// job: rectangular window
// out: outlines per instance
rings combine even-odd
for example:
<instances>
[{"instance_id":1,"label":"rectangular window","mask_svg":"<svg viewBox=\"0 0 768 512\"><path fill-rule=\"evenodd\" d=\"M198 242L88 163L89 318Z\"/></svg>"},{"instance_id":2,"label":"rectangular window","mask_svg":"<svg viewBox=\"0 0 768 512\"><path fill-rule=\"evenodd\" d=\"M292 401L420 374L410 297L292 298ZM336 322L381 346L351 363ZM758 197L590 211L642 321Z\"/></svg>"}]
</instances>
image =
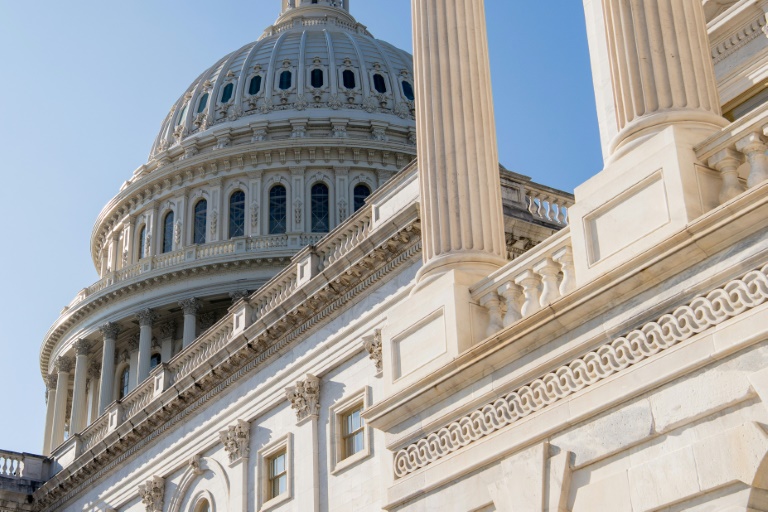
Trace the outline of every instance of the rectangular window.
<instances>
[{"instance_id":1,"label":"rectangular window","mask_svg":"<svg viewBox=\"0 0 768 512\"><path fill-rule=\"evenodd\" d=\"M360 403L356 408L343 416L343 430L342 434L343 442L343 459L360 452L364 449L364 421L361 415L363 407Z\"/></svg>"},{"instance_id":2,"label":"rectangular window","mask_svg":"<svg viewBox=\"0 0 768 512\"><path fill-rule=\"evenodd\" d=\"M275 498L281 495L287 491L287 486L288 480L286 460L286 452L284 451L277 453L269 459L269 499Z\"/></svg>"}]
</instances>

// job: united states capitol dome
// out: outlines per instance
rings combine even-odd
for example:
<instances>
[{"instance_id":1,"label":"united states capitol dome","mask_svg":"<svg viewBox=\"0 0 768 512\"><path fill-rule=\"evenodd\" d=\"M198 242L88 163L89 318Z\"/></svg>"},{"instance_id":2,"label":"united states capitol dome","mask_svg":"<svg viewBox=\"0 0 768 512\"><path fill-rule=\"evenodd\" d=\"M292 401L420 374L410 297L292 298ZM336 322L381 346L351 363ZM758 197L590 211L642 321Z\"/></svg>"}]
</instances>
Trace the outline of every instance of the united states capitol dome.
<instances>
[{"instance_id":1,"label":"united states capitol dome","mask_svg":"<svg viewBox=\"0 0 768 512\"><path fill-rule=\"evenodd\" d=\"M290 133L293 138L328 135L343 137L346 123L331 119L342 118L353 123L367 122L374 113L382 114L383 123L374 136L384 138L384 126L400 127L405 138L413 124L414 101L412 55L376 38L349 14L349 0L283 0L282 13L275 23L266 29L260 39L225 56L198 77L171 108L153 145L150 158L162 158L163 152L180 145L195 153L194 143L199 143L212 134L246 129L255 126L254 139L263 138L267 123L281 124L297 118L306 119L306 123Z\"/></svg>"}]
</instances>

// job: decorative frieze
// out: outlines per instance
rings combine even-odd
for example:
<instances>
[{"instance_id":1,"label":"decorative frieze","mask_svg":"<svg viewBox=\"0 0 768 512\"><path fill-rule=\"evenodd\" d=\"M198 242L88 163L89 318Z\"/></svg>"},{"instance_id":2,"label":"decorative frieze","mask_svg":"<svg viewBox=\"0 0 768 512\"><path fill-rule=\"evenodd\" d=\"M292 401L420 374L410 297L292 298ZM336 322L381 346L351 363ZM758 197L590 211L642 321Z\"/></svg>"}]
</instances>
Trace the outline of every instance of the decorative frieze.
<instances>
[{"instance_id":1,"label":"decorative frieze","mask_svg":"<svg viewBox=\"0 0 768 512\"><path fill-rule=\"evenodd\" d=\"M250 425L247 421L239 420L234 425L230 425L227 430L221 431L219 435L221 441L224 446L225 450L228 454L230 463L233 464L248 458L250 450Z\"/></svg>"},{"instance_id":2,"label":"decorative frieze","mask_svg":"<svg viewBox=\"0 0 768 512\"><path fill-rule=\"evenodd\" d=\"M382 333L381 329L376 329L372 335L366 336L363 337L364 347L369 354L369 359L373 361L375 365L377 374L381 374L383 370L382 349Z\"/></svg>"},{"instance_id":3,"label":"decorative frieze","mask_svg":"<svg viewBox=\"0 0 768 512\"><path fill-rule=\"evenodd\" d=\"M697 297L688 304L660 317L657 321L650 322L543 376L516 390L489 403L398 451L395 455L394 470L396 478L401 478L430 464L575 393L651 357L727 320L768 301L768 264L705 295Z\"/></svg>"},{"instance_id":4,"label":"decorative frieze","mask_svg":"<svg viewBox=\"0 0 768 512\"><path fill-rule=\"evenodd\" d=\"M145 507L147 512L162 512L164 504L165 485L165 481L162 477L154 476L144 484L138 486L138 490L142 503Z\"/></svg>"},{"instance_id":5,"label":"decorative frieze","mask_svg":"<svg viewBox=\"0 0 768 512\"><path fill-rule=\"evenodd\" d=\"M297 381L295 386L292 386L286 389L286 396L296 413L297 421L302 421L310 417L317 417L319 413L320 383L320 379L308 373L304 380Z\"/></svg>"}]
</instances>

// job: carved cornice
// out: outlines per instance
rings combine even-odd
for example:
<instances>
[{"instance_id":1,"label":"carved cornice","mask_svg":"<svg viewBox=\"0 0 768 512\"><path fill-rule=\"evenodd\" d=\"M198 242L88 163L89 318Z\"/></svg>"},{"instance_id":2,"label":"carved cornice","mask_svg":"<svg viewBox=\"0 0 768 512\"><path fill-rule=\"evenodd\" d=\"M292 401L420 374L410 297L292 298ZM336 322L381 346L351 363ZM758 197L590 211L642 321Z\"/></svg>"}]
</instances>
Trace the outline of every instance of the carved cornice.
<instances>
[{"instance_id":1,"label":"carved cornice","mask_svg":"<svg viewBox=\"0 0 768 512\"><path fill-rule=\"evenodd\" d=\"M650 322L527 384L485 405L397 451L394 460L395 478L402 478L538 411L660 353L699 333L711 328L762 304L768 300L768 264L759 269L749 272L744 276L706 294L695 298L690 303L662 316L656 321Z\"/></svg>"},{"instance_id":2,"label":"carved cornice","mask_svg":"<svg viewBox=\"0 0 768 512\"><path fill-rule=\"evenodd\" d=\"M741 28L729 37L712 48L712 55L713 63L717 64L748 44L748 43L761 36L765 37L765 32L768 21L765 14L761 14L760 16L753 20L747 25Z\"/></svg>"},{"instance_id":3,"label":"carved cornice","mask_svg":"<svg viewBox=\"0 0 768 512\"><path fill-rule=\"evenodd\" d=\"M187 376L174 384L174 396L169 400L151 401L142 411L142 420L123 423L116 432L107 435L99 420L80 434L84 444L92 448L80 455L68 468L45 483L35 494L36 510L57 510L84 490L143 450L145 446L186 420L200 408L246 376L280 355L289 346L304 339L336 317L351 303L357 302L360 296L370 292L396 274L396 270L418 258L421 252L417 213L412 210L396 224L403 227L381 238L375 245L364 243L365 253L356 258L356 263L337 268L338 278L328 274L321 281L325 283L321 289L289 310L276 311L259 320L257 332L248 336L231 339L219 350L210 353L206 364L216 364L216 372L207 372L199 377ZM99 434L98 438L89 440L92 436Z\"/></svg>"},{"instance_id":4,"label":"carved cornice","mask_svg":"<svg viewBox=\"0 0 768 512\"><path fill-rule=\"evenodd\" d=\"M296 413L297 419L300 422L310 417L318 418L319 412L319 406L320 380L314 376L309 374L302 380L297 381L295 386L292 386L286 389L286 397L290 402L292 407Z\"/></svg>"},{"instance_id":5,"label":"carved cornice","mask_svg":"<svg viewBox=\"0 0 768 512\"><path fill-rule=\"evenodd\" d=\"M239 420L233 425L229 426L227 430L221 431L219 434L220 439L229 457L230 464L234 464L248 458L250 451L250 425L247 421Z\"/></svg>"}]
</instances>

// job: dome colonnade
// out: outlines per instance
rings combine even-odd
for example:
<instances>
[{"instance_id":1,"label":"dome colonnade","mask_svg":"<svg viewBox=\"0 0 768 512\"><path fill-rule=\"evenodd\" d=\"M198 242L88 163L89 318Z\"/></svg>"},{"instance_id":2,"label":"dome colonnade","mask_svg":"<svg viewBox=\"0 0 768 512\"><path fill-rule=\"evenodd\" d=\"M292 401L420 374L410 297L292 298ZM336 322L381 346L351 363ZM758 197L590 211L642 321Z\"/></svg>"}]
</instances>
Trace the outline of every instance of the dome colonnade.
<instances>
[{"instance_id":1,"label":"dome colonnade","mask_svg":"<svg viewBox=\"0 0 768 512\"><path fill-rule=\"evenodd\" d=\"M233 303L273 277L304 246L315 243L365 204L366 198L415 157L415 130L411 55L375 38L348 13L348 2L287 0L277 21L259 40L225 57L197 78L170 110L153 145L149 161L137 169L98 216L91 239L92 259L101 280L80 292L48 332L41 348L41 370L47 381L48 397L44 450L49 455L68 437L80 432L150 375L152 368L167 362L222 316Z\"/></svg>"}]
</instances>

